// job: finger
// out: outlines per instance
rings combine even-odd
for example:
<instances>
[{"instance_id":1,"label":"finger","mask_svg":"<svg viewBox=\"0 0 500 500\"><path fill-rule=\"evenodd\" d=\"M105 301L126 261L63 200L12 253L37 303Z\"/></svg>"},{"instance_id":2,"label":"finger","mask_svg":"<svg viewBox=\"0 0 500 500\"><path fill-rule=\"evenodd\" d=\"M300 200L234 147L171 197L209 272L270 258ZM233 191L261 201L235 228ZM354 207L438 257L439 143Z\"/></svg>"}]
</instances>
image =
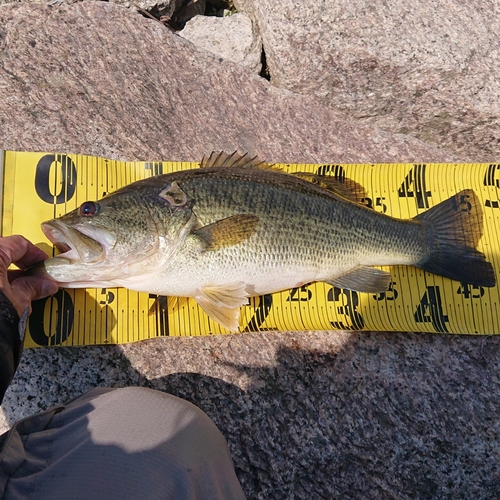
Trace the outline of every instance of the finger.
<instances>
[{"instance_id":1,"label":"finger","mask_svg":"<svg viewBox=\"0 0 500 500\"><path fill-rule=\"evenodd\" d=\"M38 262L47 258L47 254L33 244L21 235L14 235L7 237L0 237L0 263L4 266L4 270L12 263L23 269Z\"/></svg>"},{"instance_id":2,"label":"finger","mask_svg":"<svg viewBox=\"0 0 500 500\"><path fill-rule=\"evenodd\" d=\"M58 286L54 281L32 276L25 276L15 280L11 284L11 288L13 295L18 297L27 303L28 306L31 301L44 298L57 292Z\"/></svg>"},{"instance_id":3,"label":"finger","mask_svg":"<svg viewBox=\"0 0 500 500\"><path fill-rule=\"evenodd\" d=\"M25 276L25 272L21 270L17 269L12 269L11 271L10 268L7 272L8 279L9 283L11 283L17 279L21 277Z\"/></svg>"}]
</instances>

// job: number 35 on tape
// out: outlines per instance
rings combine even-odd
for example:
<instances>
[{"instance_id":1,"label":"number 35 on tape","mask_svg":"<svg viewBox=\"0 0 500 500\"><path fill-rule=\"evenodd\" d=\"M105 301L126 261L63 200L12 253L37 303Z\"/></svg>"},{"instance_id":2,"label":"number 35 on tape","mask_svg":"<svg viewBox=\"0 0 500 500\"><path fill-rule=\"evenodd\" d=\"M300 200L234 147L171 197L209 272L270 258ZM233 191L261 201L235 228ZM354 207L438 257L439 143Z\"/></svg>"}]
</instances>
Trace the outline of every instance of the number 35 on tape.
<instances>
[{"instance_id":1,"label":"number 35 on tape","mask_svg":"<svg viewBox=\"0 0 500 500\"><path fill-rule=\"evenodd\" d=\"M241 311L240 331L331 329L354 330L402 331L468 334L500 334L499 287L483 288L453 281L411 267L395 266L381 268L390 271L392 280L388 291L379 294L361 293L317 283L271 295L253 298ZM129 183L151 176L200 166L190 162L126 162L81 155L0 151L0 174L3 184L1 211L2 236L21 233L52 256L53 248L40 229L41 222L64 214L88 200L95 200ZM26 342L27 347L59 345L89 345L123 343L164 336L207 335L228 333L215 323L192 300L162 301L151 315L150 310L157 297L122 289L101 289L84 290L62 289L54 296L34 303ZM500 164L280 164L284 171L344 175L364 186L367 196L360 201L370 209L399 218L411 218L464 189L473 189L481 201L484 214L484 234L478 246L496 270L500 270ZM465 210L468 200L463 200Z\"/></svg>"}]
</instances>

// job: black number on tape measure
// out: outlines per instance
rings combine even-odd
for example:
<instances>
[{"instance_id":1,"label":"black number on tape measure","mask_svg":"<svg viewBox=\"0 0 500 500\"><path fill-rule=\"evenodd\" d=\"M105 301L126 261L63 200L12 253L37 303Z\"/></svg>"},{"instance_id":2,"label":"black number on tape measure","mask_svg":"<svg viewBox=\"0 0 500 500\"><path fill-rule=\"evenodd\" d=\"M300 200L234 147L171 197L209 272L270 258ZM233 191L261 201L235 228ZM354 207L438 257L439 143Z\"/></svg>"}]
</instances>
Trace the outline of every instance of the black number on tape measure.
<instances>
[{"instance_id":1,"label":"black number on tape measure","mask_svg":"<svg viewBox=\"0 0 500 500\"><path fill-rule=\"evenodd\" d=\"M259 297L259 306L257 307L253 316L247 325L242 331L246 332L258 331L267 318L272 307L273 300L271 294L267 294Z\"/></svg>"},{"instance_id":2,"label":"black number on tape measure","mask_svg":"<svg viewBox=\"0 0 500 500\"><path fill-rule=\"evenodd\" d=\"M491 200L487 199L489 200L485 200L485 206L489 208L493 208L496 209L500 208L500 201L498 200Z\"/></svg>"},{"instance_id":3,"label":"black number on tape measure","mask_svg":"<svg viewBox=\"0 0 500 500\"><path fill-rule=\"evenodd\" d=\"M399 197L415 198L418 209L429 208L428 198L431 197L431 191L427 191L425 175L426 169L426 164L416 164L406 176L398 191Z\"/></svg>"},{"instance_id":4,"label":"black number on tape measure","mask_svg":"<svg viewBox=\"0 0 500 500\"><path fill-rule=\"evenodd\" d=\"M345 173L344 168L340 165L320 165L316 171L316 175L324 176L328 174L333 174L332 176L337 179L341 181L345 181Z\"/></svg>"},{"instance_id":5,"label":"black number on tape measure","mask_svg":"<svg viewBox=\"0 0 500 500\"><path fill-rule=\"evenodd\" d=\"M486 170L483 182L483 186L494 186L500 189L500 180L497 176L497 173L500 178L500 164L490 164Z\"/></svg>"},{"instance_id":6,"label":"black number on tape measure","mask_svg":"<svg viewBox=\"0 0 500 500\"><path fill-rule=\"evenodd\" d=\"M361 199L361 203L365 205L367 208L378 211L382 213L386 213L387 209L387 207L385 203L382 202L385 200L385 197L377 197L375 200L375 204L373 203L373 199L368 197L366 197Z\"/></svg>"},{"instance_id":7,"label":"black number on tape measure","mask_svg":"<svg viewBox=\"0 0 500 500\"><path fill-rule=\"evenodd\" d=\"M471 285L467 283L461 282L458 288L456 293L463 295L465 299L474 299L483 297L485 292L484 287L475 285Z\"/></svg>"},{"instance_id":8,"label":"black number on tape measure","mask_svg":"<svg viewBox=\"0 0 500 500\"><path fill-rule=\"evenodd\" d=\"M420 323L424 322L425 323L430 322L432 325L436 332L447 333L448 331L446 325L448 321L448 317L443 311L440 290L438 286L428 286L426 291L422 297L420 302L414 314L415 322Z\"/></svg>"},{"instance_id":9,"label":"black number on tape measure","mask_svg":"<svg viewBox=\"0 0 500 500\"><path fill-rule=\"evenodd\" d=\"M465 212L469 212L472 210L472 206L470 202L467 200L471 197L468 195L461 195L460 198L458 205L458 211Z\"/></svg>"},{"instance_id":10,"label":"black number on tape measure","mask_svg":"<svg viewBox=\"0 0 500 500\"><path fill-rule=\"evenodd\" d=\"M334 329L345 330L360 330L364 328L364 320L360 313L356 310L359 304L359 297L357 292L355 291L334 287L330 289L327 295L327 300L329 301L338 302L342 298L342 302L346 305L338 306L337 309L338 314L344 315L350 318L352 325L346 325L341 321L330 322Z\"/></svg>"},{"instance_id":11,"label":"black number on tape measure","mask_svg":"<svg viewBox=\"0 0 500 500\"><path fill-rule=\"evenodd\" d=\"M77 175L75 164L68 156L59 154L49 154L42 157L39 161L36 167L35 182L35 189L38 196L47 203L53 204L54 203L59 204L69 201L73 196L75 192ZM53 171L54 184L51 190L50 181L51 169Z\"/></svg>"},{"instance_id":12,"label":"black number on tape measure","mask_svg":"<svg viewBox=\"0 0 500 500\"><path fill-rule=\"evenodd\" d=\"M363 204L368 208L373 210L373 200L370 198L368 197L364 197L366 198L361 198L361 204Z\"/></svg>"},{"instance_id":13,"label":"black number on tape measure","mask_svg":"<svg viewBox=\"0 0 500 500\"><path fill-rule=\"evenodd\" d=\"M389 287L387 291L375 294L373 297L375 300L380 301L385 300L392 301L397 299L399 294L398 293L397 289L393 288L395 287L393 286L397 284L394 281L389 284Z\"/></svg>"},{"instance_id":14,"label":"black number on tape measure","mask_svg":"<svg viewBox=\"0 0 500 500\"><path fill-rule=\"evenodd\" d=\"M104 289L101 289L101 296L105 296L99 301L99 304L103 305L107 305L113 303L115 298L115 294L113 292L109 291L108 292L106 288L102 288Z\"/></svg>"},{"instance_id":15,"label":"black number on tape measure","mask_svg":"<svg viewBox=\"0 0 500 500\"><path fill-rule=\"evenodd\" d=\"M500 164L490 164L487 169L484 176L483 185L486 186L493 186L500 189ZM487 199L489 200L485 200L485 207L497 209L500 208L500 200L493 200Z\"/></svg>"},{"instance_id":16,"label":"black number on tape measure","mask_svg":"<svg viewBox=\"0 0 500 500\"><path fill-rule=\"evenodd\" d=\"M306 302L312 298L312 290L308 289L306 285L304 285L299 288L295 288L291 290L290 295L287 299L287 301L296 302Z\"/></svg>"},{"instance_id":17,"label":"black number on tape measure","mask_svg":"<svg viewBox=\"0 0 500 500\"><path fill-rule=\"evenodd\" d=\"M32 312L29 319L29 328L33 341L40 346L52 346L62 344L69 336L72 330L74 319L74 305L71 297L65 290L59 290L56 295L32 302ZM47 317L45 315L47 309Z\"/></svg>"}]
</instances>

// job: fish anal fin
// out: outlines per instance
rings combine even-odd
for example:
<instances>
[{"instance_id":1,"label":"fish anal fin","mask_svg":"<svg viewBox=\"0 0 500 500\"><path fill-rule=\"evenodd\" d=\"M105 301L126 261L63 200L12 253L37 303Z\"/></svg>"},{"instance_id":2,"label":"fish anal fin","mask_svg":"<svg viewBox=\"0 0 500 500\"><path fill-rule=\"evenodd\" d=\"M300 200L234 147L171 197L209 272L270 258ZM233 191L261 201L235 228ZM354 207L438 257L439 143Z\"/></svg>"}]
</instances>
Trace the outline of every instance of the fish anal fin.
<instances>
[{"instance_id":1,"label":"fish anal fin","mask_svg":"<svg viewBox=\"0 0 500 500\"><path fill-rule=\"evenodd\" d=\"M258 216L249 214L238 214L201 227L194 230L192 234L196 236L201 240L205 251L211 251L220 248L234 245L246 240L254 234L259 220Z\"/></svg>"},{"instance_id":2,"label":"fish anal fin","mask_svg":"<svg viewBox=\"0 0 500 500\"><path fill-rule=\"evenodd\" d=\"M223 152L212 152L206 159L204 156L200 164L200 168L223 167L253 168L257 168L265 170L281 170L272 164L270 164L260 161L257 156L253 157L247 153L242 155L236 151L230 154Z\"/></svg>"},{"instance_id":3,"label":"fish anal fin","mask_svg":"<svg viewBox=\"0 0 500 500\"><path fill-rule=\"evenodd\" d=\"M321 175L305 172L297 172L290 175L306 180L321 187L322 188L353 202L361 204L365 204L364 199L368 197L364 187L351 179L337 175Z\"/></svg>"},{"instance_id":4,"label":"fish anal fin","mask_svg":"<svg viewBox=\"0 0 500 500\"><path fill-rule=\"evenodd\" d=\"M347 289L359 292L377 293L387 291L391 281L391 275L389 272L374 268L365 266L360 266L351 270L344 274L326 282L336 287Z\"/></svg>"},{"instance_id":5,"label":"fish anal fin","mask_svg":"<svg viewBox=\"0 0 500 500\"><path fill-rule=\"evenodd\" d=\"M483 233L483 214L480 200L472 189L465 189L414 218L414 220L420 222L432 236L432 245L427 255L416 265L423 270L455 280L478 286L493 287L496 283L496 273L491 263L487 261L485 255L476 249L478 243Z\"/></svg>"},{"instance_id":6,"label":"fish anal fin","mask_svg":"<svg viewBox=\"0 0 500 500\"><path fill-rule=\"evenodd\" d=\"M246 291L246 287L243 281L222 286L207 286L202 288L199 294L194 297L196 301L211 318L222 326L226 328L231 332L234 333L239 331L239 315L240 317L239 307L248 304L248 295Z\"/></svg>"}]
</instances>

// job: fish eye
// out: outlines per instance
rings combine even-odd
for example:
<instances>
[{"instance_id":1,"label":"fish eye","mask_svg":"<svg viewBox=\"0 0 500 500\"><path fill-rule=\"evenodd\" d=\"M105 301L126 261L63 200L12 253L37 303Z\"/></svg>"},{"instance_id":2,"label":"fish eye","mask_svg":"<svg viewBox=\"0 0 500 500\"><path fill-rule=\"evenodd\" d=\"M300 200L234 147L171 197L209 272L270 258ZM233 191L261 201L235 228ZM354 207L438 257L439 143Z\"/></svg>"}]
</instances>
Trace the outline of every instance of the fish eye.
<instances>
[{"instance_id":1,"label":"fish eye","mask_svg":"<svg viewBox=\"0 0 500 500\"><path fill-rule=\"evenodd\" d=\"M100 205L99 204L95 202L88 201L83 203L80 207L79 211L80 215L86 217L90 217L98 213L100 209Z\"/></svg>"}]
</instances>

